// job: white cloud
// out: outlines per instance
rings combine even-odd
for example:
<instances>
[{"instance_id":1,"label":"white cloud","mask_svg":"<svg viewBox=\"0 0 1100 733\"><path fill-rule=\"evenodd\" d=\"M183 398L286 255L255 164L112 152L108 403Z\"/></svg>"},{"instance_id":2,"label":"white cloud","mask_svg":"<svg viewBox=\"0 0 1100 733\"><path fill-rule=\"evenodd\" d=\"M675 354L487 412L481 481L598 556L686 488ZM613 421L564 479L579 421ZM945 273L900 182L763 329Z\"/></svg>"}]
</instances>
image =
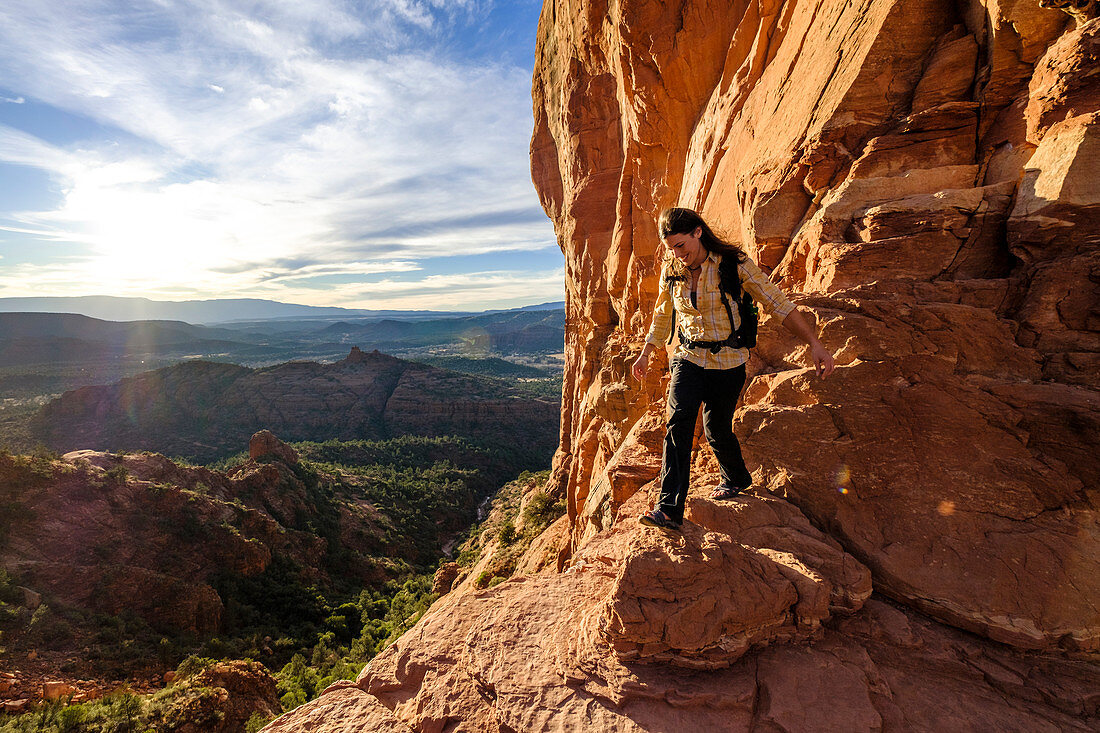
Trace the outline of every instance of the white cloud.
<instances>
[{"instance_id":1,"label":"white cloud","mask_svg":"<svg viewBox=\"0 0 1100 733\"><path fill-rule=\"evenodd\" d=\"M207 273L203 281L185 291L190 298L256 297L294 303L357 308L386 309L482 310L561 300L564 269L543 272L507 271L428 276L407 280L386 279L368 284L354 282L333 284L321 289L297 281L301 278L275 278L257 283L251 274ZM0 268L0 289L6 297L27 297L59 293L72 296L105 294L104 289L88 277L89 270L79 257L67 261L41 265L17 264ZM115 285L108 294L123 296L141 296L156 299L179 299L181 291L169 282L150 287L139 272L127 272L123 278L112 274ZM378 274L386 268L386 264L369 263L359 273L353 264L338 274ZM333 275L323 266L316 266L316 270ZM394 264L392 271L402 271L402 264Z\"/></svg>"},{"instance_id":2,"label":"white cloud","mask_svg":"<svg viewBox=\"0 0 1100 733\"><path fill-rule=\"evenodd\" d=\"M420 309L459 309L478 310L514 307L526 304L562 300L563 268L545 272L522 272L508 271L429 276L411 281L386 280L366 286L353 284L334 287L326 295L325 305L379 309L399 308ZM316 292L288 287L271 289L266 297L294 302L315 302Z\"/></svg>"},{"instance_id":3,"label":"white cloud","mask_svg":"<svg viewBox=\"0 0 1100 733\"><path fill-rule=\"evenodd\" d=\"M0 214L3 225L86 245L92 254L78 266L108 287L126 289L143 279L148 289L227 289L237 293L266 292L287 276L260 267L228 274L224 271L248 263L308 261L299 276L323 277L344 266L346 275L376 273L388 263L413 262L429 271L428 257L544 247L554 244L552 229L539 212L528 169L527 150L531 122L529 69L450 60L408 40L487 8L476 2L377 0L352 15L345 3L325 0L231 2L219 0L143 4L133 11L102 14L104 7L128 7L108 0L55 4L13 0L0 8L0 76L22 79L21 93L129 132L134 138L82 143L80 148L56 146L0 126L0 159L50 171L63 190L62 203L52 210ZM74 272L70 263L41 275L63 279ZM415 298L415 293L394 285L393 297Z\"/></svg>"},{"instance_id":4,"label":"white cloud","mask_svg":"<svg viewBox=\"0 0 1100 733\"><path fill-rule=\"evenodd\" d=\"M0 124L0 161L39 168L51 173L64 174L70 169L70 156L64 151L57 149L38 138L7 126Z\"/></svg>"},{"instance_id":5,"label":"white cloud","mask_svg":"<svg viewBox=\"0 0 1100 733\"><path fill-rule=\"evenodd\" d=\"M4 97L0 97L0 101L13 104L22 105L26 101L24 97L20 96L15 98Z\"/></svg>"}]
</instances>

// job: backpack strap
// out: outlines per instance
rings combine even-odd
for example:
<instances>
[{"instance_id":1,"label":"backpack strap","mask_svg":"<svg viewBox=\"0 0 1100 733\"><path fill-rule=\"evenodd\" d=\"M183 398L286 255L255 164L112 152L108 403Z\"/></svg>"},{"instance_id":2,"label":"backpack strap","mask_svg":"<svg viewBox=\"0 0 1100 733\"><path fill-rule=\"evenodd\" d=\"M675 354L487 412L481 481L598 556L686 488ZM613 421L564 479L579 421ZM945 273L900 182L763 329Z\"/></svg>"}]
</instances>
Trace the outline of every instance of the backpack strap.
<instances>
[{"instance_id":1,"label":"backpack strap","mask_svg":"<svg viewBox=\"0 0 1100 733\"><path fill-rule=\"evenodd\" d=\"M672 308L672 319L669 334L666 345L671 345L674 337L678 329L677 315L675 303L675 298L670 295L670 300ZM674 282L684 281L684 276L670 274L665 276L666 285L670 291Z\"/></svg>"},{"instance_id":2,"label":"backpack strap","mask_svg":"<svg viewBox=\"0 0 1100 733\"><path fill-rule=\"evenodd\" d=\"M718 341L693 341L680 334L681 343L688 349L703 347L716 354L723 348L750 348L756 345L757 310L751 295L742 288L736 256L723 256L719 263L719 292L730 326L730 334L726 339ZM737 299L741 326L735 330L730 299L730 293ZM673 337L678 328L675 298L672 298L672 325L667 343L671 345ZM664 278L670 289L673 282L684 281L684 277L669 274Z\"/></svg>"},{"instance_id":3,"label":"backpack strap","mask_svg":"<svg viewBox=\"0 0 1100 733\"><path fill-rule=\"evenodd\" d=\"M730 300L731 292L734 298L740 296L742 289L739 276L736 257L731 256L723 256L719 264L719 290L722 302L725 309L730 326L730 336L725 340L726 344L734 348L739 348L740 342L739 335L735 329Z\"/></svg>"}]
</instances>

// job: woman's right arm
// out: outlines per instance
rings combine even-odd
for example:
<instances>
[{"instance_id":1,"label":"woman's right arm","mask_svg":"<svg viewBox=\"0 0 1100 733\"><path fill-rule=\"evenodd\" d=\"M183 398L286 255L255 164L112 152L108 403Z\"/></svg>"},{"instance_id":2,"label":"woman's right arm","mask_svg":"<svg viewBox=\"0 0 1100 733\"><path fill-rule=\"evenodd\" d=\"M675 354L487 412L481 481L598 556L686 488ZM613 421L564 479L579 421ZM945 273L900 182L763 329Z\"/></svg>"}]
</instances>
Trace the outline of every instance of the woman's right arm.
<instances>
[{"instance_id":1,"label":"woman's right arm","mask_svg":"<svg viewBox=\"0 0 1100 733\"><path fill-rule=\"evenodd\" d=\"M632 374L636 380L643 381L648 371L650 358L657 348L667 342L673 326L673 316L674 312L671 294L666 277L667 269L667 264L662 270L660 278L658 296L650 328L642 352L632 365L631 370Z\"/></svg>"}]
</instances>

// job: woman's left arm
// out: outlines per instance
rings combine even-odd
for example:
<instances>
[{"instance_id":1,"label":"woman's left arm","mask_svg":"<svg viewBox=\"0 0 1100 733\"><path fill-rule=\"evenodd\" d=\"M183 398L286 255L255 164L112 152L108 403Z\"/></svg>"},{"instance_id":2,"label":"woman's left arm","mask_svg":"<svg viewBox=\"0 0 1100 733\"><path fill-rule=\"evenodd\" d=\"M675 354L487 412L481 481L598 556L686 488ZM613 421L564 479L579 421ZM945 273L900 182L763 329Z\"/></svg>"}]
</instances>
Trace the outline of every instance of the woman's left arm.
<instances>
[{"instance_id":1,"label":"woman's left arm","mask_svg":"<svg viewBox=\"0 0 1100 733\"><path fill-rule=\"evenodd\" d=\"M751 259L746 259L739 265L743 285L753 297L769 314L782 319L783 326L810 346L817 376L826 377L834 370L835 365L833 356L820 342L805 317L782 292L759 268Z\"/></svg>"},{"instance_id":2,"label":"woman's left arm","mask_svg":"<svg viewBox=\"0 0 1100 733\"><path fill-rule=\"evenodd\" d=\"M834 357L821 343L805 318L796 307L786 317L781 323L784 327L810 346L811 353L815 366L816 375L824 378L832 373L835 367Z\"/></svg>"}]
</instances>

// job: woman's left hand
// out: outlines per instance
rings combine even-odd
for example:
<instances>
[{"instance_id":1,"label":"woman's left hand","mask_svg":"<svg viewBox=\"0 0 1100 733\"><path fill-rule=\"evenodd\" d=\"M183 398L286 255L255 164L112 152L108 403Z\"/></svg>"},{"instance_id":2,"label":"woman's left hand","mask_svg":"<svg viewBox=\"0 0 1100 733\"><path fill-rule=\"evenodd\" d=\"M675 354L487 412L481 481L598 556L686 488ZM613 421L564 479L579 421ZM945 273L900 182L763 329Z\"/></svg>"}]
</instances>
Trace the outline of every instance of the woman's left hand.
<instances>
[{"instance_id":1,"label":"woman's left hand","mask_svg":"<svg viewBox=\"0 0 1100 733\"><path fill-rule=\"evenodd\" d=\"M826 378L832 373L835 367L835 363L833 355L818 342L811 347L811 353L815 366L816 373L819 377Z\"/></svg>"}]
</instances>

